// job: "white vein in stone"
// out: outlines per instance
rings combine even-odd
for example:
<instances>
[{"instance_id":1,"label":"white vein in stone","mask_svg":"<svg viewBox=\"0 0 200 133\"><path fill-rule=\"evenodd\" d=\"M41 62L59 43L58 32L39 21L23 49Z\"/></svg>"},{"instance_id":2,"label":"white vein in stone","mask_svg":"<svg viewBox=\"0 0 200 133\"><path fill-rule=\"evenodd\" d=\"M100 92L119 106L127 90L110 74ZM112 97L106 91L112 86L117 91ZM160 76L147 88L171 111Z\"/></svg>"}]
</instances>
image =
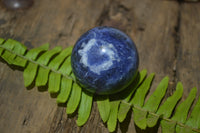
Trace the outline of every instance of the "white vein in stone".
<instances>
[{"instance_id":1,"label":"white vein in stone","mask_svg":"<svg viewBox=\"0 0 200 133\"><path fill-rule=\"evenodd\" d=\"M92 64L92 65L88 63L88 51L90 51L93 46L98 45L96 39L92 39L87 42L89 43L83 43L81 47L83 49L78 50L78 54L81 56L80 63L81 63L86 67L87 67L93 72L99 75L100 75L100 72L103 71L107 70L113 65L113 61L116 60L119 62L120 61L117 54L116 55L117 51L116 48L111 44L101 40L102 46L100 46L101 51L102 55L105 54L109 57L109 59L98 65L96 64Z\"/></svg>"}]
</instances>

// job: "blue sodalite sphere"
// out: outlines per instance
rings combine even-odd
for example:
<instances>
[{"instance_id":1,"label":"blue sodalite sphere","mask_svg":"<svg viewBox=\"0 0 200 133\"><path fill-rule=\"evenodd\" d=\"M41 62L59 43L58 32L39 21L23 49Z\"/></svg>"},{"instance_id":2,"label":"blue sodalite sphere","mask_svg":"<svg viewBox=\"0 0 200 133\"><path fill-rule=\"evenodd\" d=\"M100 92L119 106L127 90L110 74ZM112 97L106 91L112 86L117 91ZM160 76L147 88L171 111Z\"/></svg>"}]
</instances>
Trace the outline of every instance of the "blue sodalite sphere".
<instances>
[{"instance_id":1,"label":"blue sodalite sphere","mask_svg":"<svg viewBox=\"0 0 200 133\"><path fill-rule=\"evenodd\" d=\"M33 0L2 0L4 4L7 8L12 10L23 9L28 8L32 6L34 2Z\"/></svg>"},{"instance_id":2,"label":"blue sodalite sphere","mask_svg":"<svg viewBox=\"0 0 200 133\"><path fill-rule=\"evenodd\" d=\"M75 76L78 83L84 88L91 92L99 94L112 94L118 92L122 90L126 87L133 81L134 77L137 72L139 61L137 50L133 41L126 34L119 30L114 28L108 27L97 27L88 31L81 36L76 43L73 49L71 57L72 70Z\"/></svg>"}]
</instances>

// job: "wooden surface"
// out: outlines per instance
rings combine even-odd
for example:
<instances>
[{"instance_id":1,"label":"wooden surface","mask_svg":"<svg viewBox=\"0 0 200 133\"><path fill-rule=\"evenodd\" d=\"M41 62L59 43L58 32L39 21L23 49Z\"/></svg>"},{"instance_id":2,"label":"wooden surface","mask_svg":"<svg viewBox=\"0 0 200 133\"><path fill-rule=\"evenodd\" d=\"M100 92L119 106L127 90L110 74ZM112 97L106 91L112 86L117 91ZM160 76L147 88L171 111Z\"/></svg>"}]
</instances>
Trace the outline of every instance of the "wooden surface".
<instances>
[{"instance_id":1,"label":"wooden surface","mask_svg":"<svg viewBox=\"0 0 200 133\"><path fill-rule=\"evenodd\" d=\"M113 26L122 30L128 34L135 42L139 52L140 62L139 69L147 69L149 73L155 72L156 76L148 96L154 91L157 84L167 74L170 78L170 85L167 92L167 96L171 95L177 82L182 81L184 88L184 94L183 99L187 96L192 87L196 86L198 89L198 97L200 94L200 3L181 3L176 1L158 0L83 0L35 0L34 4L31 8L26 10L12 11L6 9L1 2L0 7L0 37L7 39L12 38L17 40L25 44L29 48L37 47L49 41L52 47L59 45L64 48L75 43L81 34L93 27L101 25ZM65 133L88 133L92 132L103 133L109 132L101 120L98 112L96 103L93 104L93 109L91 115L87 124L82 127L76 127L76 116L69 119L65 112L65 107L57 106L55 99L50 96L47 91L41 93L36 87L28 91L23 84L23 72L10 67L0 58L0 133ZM144 131L144 133L161 131L162 130L158 127L142 131L135 126L133 120L133 116L132 115L123 123L118 125L117 132L139 133Z\"/></svg>"}]
</instances>

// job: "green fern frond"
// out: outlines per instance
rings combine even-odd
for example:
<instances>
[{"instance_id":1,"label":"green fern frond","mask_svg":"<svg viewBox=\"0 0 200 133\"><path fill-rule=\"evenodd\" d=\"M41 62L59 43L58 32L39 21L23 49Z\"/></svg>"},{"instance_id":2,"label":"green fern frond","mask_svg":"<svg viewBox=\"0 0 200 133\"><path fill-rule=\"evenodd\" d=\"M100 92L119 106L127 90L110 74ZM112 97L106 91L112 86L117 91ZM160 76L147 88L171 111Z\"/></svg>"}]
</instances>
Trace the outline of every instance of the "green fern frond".
<instances>
[{"instance_id":1,"label":"green fern frond","mask_svg":"<svg viewBox=\"0 0 200 133\"><path fill-rule=\"evenodd\" d=\"M36 87L44 86L48 86L48 92L52 94L57 93L56 103L66 103L66 113L71 114L78 110L77 126L81 126L85 124L89 118L91 112L93 100L97 101L98 109L103 122L107 124L108 129L111 133L116 130L117 122L123 122L127 116L127 113L132 109L134 116L134 121L137 126L142 129L146 129L148 127L153 127L160 121L163 133L167 132L188 133L194 132L195 133L200 133L200 97L192 110L190 117L187 115L196 97L197 89L193 87L186 100L178 105L177 104L182 97L183 87L181 83L179 82L176 87L176 91L161 104L162 101L166 93L168 86L169 78L165 76L156 89L146 102L144 101L149 90L154 77L154 73L150 74L146 79L147 71L145 70L140 71L132 84L126 89L119 94L111 95L97 96L93 97L93 94L85 91L77 84L71 68L71 56L72 48L71 46L63 50L61 47L56 47L50 50L49 49L49 44L45 44L37 48L29 50L22 44L12 39L5 40L0 37L0 55L9 65L15 65L24 68L24 72L23 74L25 87L28 87L35 84Z\"/></svg>"}]
</instances>

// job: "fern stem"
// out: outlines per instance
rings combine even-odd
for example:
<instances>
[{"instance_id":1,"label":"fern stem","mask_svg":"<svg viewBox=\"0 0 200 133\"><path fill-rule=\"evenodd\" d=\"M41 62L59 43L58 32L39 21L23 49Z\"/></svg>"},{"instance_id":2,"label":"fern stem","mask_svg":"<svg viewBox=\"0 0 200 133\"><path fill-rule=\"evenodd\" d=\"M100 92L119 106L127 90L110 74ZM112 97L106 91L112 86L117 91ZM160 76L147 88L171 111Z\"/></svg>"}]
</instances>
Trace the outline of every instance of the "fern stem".
<instances>
[{"instance_id":1,"label":"fern stem","mask_svg":"<svg viewBox=\"0 0 200 133\"><path fill-rule=\"evenodd\" d=\"M13 54L15 54L15 55L20 57L28 61L38 65L53 72L59 74L60 74L64 77L68 79L70 79L74 81L75 82L76 82L75 78L71 77L73 76L68 75L64 75L60 72L56 70L52 69L49 67L39 63L36 61L30 59L22 55L16 53L11 50L4 47L2 46L4 45L0 45L0 49L1 48ZM25 64L25 66L24 69L26 66Z\"/></svg>"},{"instance_id":2,"label":"fern stem","mask_svg":"<svg viewBox=\"0 0 200 133\"><path fill-rule=\"evenodd\" d=\"M165 120L170 122L174 122L178 125L182 127L184 127L189 128L198 133L200 133L200 130L198 129L196 129L190 126L184 124L171 119L165 117L161 115L161 116L155 113L149 111L137 106L133 106L135 105L129 103L124 100L120 101L128 105L132 108L137 109L142 111L146 111L150 114L154 116L156 116L162 118L162 120Z\"/></svg>"},{"instance_id":3,"label":"fern stem","mask_svg":"<svg viewBox=\"0 0 200 133\"><path fill-rule=\"evenodd\" d=\"M174 122L178 125L182 127L184 127L189 128L198 133L200 133L200 130L198 129L196 129L192 127L179 122L173 120L165 117L161 115L161 116L155 113L149 111L141 108L142 107L134 106L134 105L127 102L123 100L124 101L120 101L128 105L132 108L137 109L142 111L146 111L150 114L154 116L156 116L162 118L162 120L165 120L170 122Z\"/></svg>"}]
</instances>

